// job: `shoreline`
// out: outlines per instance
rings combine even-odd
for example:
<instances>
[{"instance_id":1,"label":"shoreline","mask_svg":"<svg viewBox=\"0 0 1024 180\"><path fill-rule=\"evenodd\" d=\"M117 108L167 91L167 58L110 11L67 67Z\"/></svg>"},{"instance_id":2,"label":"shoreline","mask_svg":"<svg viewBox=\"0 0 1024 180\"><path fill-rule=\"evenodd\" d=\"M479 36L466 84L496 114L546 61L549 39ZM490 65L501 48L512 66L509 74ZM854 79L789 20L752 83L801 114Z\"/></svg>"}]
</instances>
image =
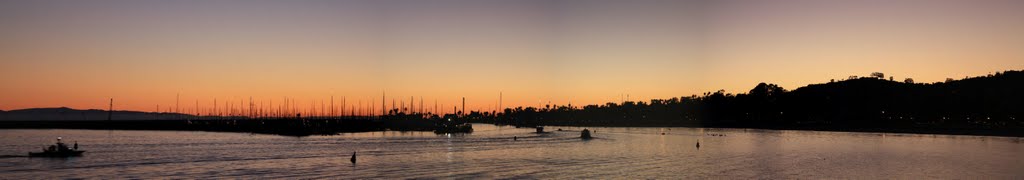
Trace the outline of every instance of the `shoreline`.
<instances>
[{"instance_id":1,"label":"shoreline","mask_svg":"<svg viewBox=\"0 0 1024 180\"><path fill-rule=\"evenodd\" d=\"M158 130L181 131L234 132L289 136L335 135L341 133L375 132L384 131L433 131L429 128L397 127L389 127L388 123L379 122L367 119L321 119L305 120L283 119L245 120L138 120L116 121L0 121L0 129L78 129L101 130ZM788 130L834 132L878 133L893 133L927 135L957 135L1019 138L1024 137L1024 129L986 129L964 128L839 128L817 127L753 127L716 125L706 126L665 125L658 126L644 125L627 126L617 125L570 125L560 124L551 126L579 127L640 128L718 128L768 130ZM483 123L501 126L515 126L505 124Z\"/></svg>"},{"instance_id":2,"label":"shoreline","mask_svg":"<svg viewBox=\"0 0 1024 180\"><path fill-rule=\"evenodd\" d=\"M897 133L912 134L935 135L965 135L982 136L1005 137L1024 137L1024 129L1003 128L999 129L965 128L911 127L902 127L884 128L874 127L852 128L819 127L813 126L796 126L792 127L772 126L746 126L738 125L734 126L726 125L709 125L705 126L683 125L635 125L631 126L613 125L587 125L583 126L558 124L559 125L547 125L551 126L590 127L620 127L627 128L632 127L655 128L670 128L674 127L691 128L718 128L741 129L776 130L820 131L827 132L849 132L872 133Z\"/></svg>"},{"instance_id":3,"label":"shoreline","mask_svg":"<svg viewBox=\"0 0 1024 180\"><path fill-rule=\"evenodd\" d=\"M613 128L697 128L720 129L738 129L761 130L796 131L838 132L861 133L894 133L903 134L926 135L947 135L970 136L1004 137L1015 138L1024 138L1024 129L1020 130L1005 129L997 130L966 129L950 130L920 129L881 128L868 128L850 129L828 128L778 128L756 127L740 127L718 126L592 126L550 125L556 127L590 127Z\"/></svg>"},{"instance_id":4,"label":"shoreline","mask_svg":"<svg viewBox=\"0 0 1024 180\"><path fill-rule=\"evenodd\" d=\"M368 132L388 130L411 131L428 131L434 128L414 125L388 125L382 121L367 119L306 119L302 120L292 119L238 119L236 120L140 120L88 121L0 121L0 129L80 129L103 130L162 130L185 131L230 132L239 132L301 137L315 135L332 135L340 133L359 132Z\"/></svg>"}]
</instances>

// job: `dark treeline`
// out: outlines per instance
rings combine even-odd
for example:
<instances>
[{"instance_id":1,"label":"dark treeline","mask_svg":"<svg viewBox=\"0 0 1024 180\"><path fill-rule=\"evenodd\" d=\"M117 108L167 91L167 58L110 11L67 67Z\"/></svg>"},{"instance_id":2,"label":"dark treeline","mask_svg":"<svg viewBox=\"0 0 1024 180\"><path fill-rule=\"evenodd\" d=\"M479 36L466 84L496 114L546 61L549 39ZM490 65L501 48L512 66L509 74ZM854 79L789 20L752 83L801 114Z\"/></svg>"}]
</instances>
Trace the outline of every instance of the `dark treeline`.
<instances>
[{"instance_id":1,"label":"dark treeline","mask_svg":"<svg viewBox=\"0 0 1024 180\"><path fill-rule=\"evenodd\" d=\"M471 112L468 117L471 121L522 126L556 125L565 126L670 126L829 130L874 131L969 134L1007 135L1020 136L1024 130L1024 121L1019 120L1024 116L1024 71L1008 71L990 75L932 83L915 83L910 78L900 81L885 78L884 73L873 73L867 77L852 76L848 79L821 84L815 84L789 91L775 84L761 83L746 93L736 94L726 93L722 90L696 95L666 99L654 99L647 102L634 102L610 103L580 107L568 105L549 105L541 108L527 107L510 108L498 113Z\"/></svg>"}]
</instances>

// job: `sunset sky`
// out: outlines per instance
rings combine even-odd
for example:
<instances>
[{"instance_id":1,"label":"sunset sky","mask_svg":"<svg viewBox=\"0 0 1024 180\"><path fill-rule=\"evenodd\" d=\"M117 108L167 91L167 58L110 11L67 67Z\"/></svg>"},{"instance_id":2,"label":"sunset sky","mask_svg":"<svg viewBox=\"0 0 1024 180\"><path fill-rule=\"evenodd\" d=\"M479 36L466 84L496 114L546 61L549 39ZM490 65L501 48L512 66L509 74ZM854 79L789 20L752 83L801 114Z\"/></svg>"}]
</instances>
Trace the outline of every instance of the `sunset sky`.
<instances>
[{"instance_id":1,"label":"sunset sky","mask_svg":"<svg viewBox=\"0 0 1024 180\"><path fill-rule=\"evenodd\" d=\"M115 98L115 109L149 111L173 109L177 93L181 96L181 109L209 108L215 99L235 103L252 97L260 102L278 104L286 97L297 100L300 107L308 107L314 101L328 101L332 94L339 105L343 95L349 104L379 102L384 91L390 107L391 97L407 101L411 95L432 109L435 100L448 111L465 96L470 110L491 110L497 106L499 92L504 94L503 106L536 106L540 104L600 104L619 101L627 93L632 101L684 96L722 89L732 93L744 93L760 82L776 83L788 89L879 71L900 80L909 77L919 82L933 82L988 74L1000 71L1024 69L1024 0L705 0L365 0L361 1L293 0L121 0L0 0L0 110L40 107L106 108L109 98Z\"/></svg>"}]
</instances>

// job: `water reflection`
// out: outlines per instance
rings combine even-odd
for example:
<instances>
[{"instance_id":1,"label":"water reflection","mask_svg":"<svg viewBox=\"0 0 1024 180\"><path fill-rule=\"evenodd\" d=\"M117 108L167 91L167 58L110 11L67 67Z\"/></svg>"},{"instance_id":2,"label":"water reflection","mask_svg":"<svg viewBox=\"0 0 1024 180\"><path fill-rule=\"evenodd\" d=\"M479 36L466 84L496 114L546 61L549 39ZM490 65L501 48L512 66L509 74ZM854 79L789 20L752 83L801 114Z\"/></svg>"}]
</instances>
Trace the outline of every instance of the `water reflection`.
<instances>
[{"instance_id":1,"label":"water reflection","mask_svg":"<svg viewBox=\"0 0 1024 180\"><path fill-rule=\"evenodd\" d=\"M332 136L289 137L239 133L159 131L35 130L0 130L0 155L20 155L49 143L57 135L79 142L87 152L84 157L65 159L27 158L0 158L0 173L11 179L98 178L333 178L631 178L729 178L733 179L846 178L889 179L895 178L1020 179L1022 138L899 134L695 128L614 128L588 127L596 138L586 141L579 139L581 127L547 127L564 130L540 134L533 130L477 124L472 135L440 135L429 132L383 132L349 133ZM358 165L348 163L352 151L358 152ZM693 147L699 140L700 150Z\"/></svg>"}]
</instances>

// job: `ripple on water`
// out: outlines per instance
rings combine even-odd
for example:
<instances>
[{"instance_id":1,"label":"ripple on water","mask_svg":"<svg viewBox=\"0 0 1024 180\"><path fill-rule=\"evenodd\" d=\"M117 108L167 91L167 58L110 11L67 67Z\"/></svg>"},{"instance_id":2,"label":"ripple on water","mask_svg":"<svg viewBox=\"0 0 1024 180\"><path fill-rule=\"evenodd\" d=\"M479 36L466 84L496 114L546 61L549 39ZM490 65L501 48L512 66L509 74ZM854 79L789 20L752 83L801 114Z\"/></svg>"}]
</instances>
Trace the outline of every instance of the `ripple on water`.
<instances>
[{"instance_id":1,"label":"ripple on water","mask_svg":"<svg viewBox=\"0 0 1024 180\"><path fill-rule=\"evenodd\" d=\"M567 178L598 179L617 178L640 179L726 178L733 179L849 178L900 179L919 177L963 179L1021 179L1023 163L1017 154L1024 149L1019 138L963 136L929 136L875 133L849 133L731 129L669 128L593 128L596 139L586 141L578 139L580 127L551 127L565 130L539 134L529 130L476 124L481 130L474 134L451 136L429 133L395 132L352 133L333 136L314 136L301 138L233 133L163 131L32 130L0 130L0 174L13 179L39 179L89 178L106 179L139 178L238 178L242 179L263 178L301 179L314 178L341 178L374 179L408 178L563 179ZM88 153L82 157L65 159L29 158L17 156L34 150L51 141L54 134L80 142ZM354 165L347 161L353 151L358 152L359 163ZM693 146L698 140L702 144L699 150ZM706 134L723 134L727 136L710 136Z\"/></svg>"}]
</instances>

